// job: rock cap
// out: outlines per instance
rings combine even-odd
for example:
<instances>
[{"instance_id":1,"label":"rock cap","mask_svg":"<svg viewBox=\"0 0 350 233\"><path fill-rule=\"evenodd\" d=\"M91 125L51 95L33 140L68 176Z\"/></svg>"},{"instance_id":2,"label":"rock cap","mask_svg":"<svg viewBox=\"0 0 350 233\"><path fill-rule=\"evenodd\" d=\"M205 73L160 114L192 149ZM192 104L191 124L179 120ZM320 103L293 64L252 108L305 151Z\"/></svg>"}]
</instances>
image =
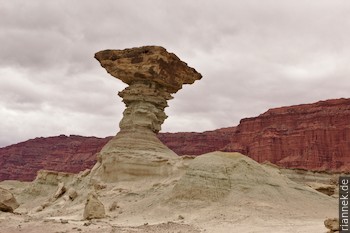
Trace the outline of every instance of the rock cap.
<instances>
[{"instance_id":1,"label":"rock cap","mask_svg":"<svg viewBox=\"0 0 350 233\"><path fill-rule=\"evenodd\" d=\"M193 68L189 67L186 63L180 60L175 54L167 52L165 48L158 46L144 46L135 48L120 50L104 50L96 53L95 57L100 63L102 67L106 69L108 73L129 85L136 82L154 82L165 88L170 93L175 93L182 88L182 84L191 84L202 78L202 75Z\"/></svg>"}]
</instances>

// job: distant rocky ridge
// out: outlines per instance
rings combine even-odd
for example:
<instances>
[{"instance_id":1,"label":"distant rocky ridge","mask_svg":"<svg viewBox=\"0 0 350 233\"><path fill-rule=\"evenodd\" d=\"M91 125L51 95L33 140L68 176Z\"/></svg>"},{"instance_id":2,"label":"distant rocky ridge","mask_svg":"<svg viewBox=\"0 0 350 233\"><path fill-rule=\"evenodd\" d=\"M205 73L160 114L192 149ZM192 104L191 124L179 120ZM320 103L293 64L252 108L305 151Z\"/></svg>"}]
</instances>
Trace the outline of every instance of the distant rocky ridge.
<instances>
[{"instance_id":1,"label":"distant rocky ridge","mask_svg":"<svg viewBox=\"0 0 350 233\"><path fill-rule=\"evenodd\" d=\"M271 109L257 117L244 119L239 124L234 135L231 139L231 142L221 149L224 151L237 151L247 155L255 160L259 162L269 161L283 167L292 168L300 168L310 170L350 171L350 99L333 99L335 100L320 101L313 104L307 104Z\"/></svg>"},{"instance_id":2,"label":"distant rocky ridge","mask_svg":"<svg viewBox=\"0 0 350 233\"><path fill-rule=\"evenodd\" d=\"M6 147L0 149L0 180L16 180L29 181L33 180L36 176L37 171L42 169L51 170L70 172L74 173L92 167L96 161L96 154L112 137L103 138L91 137L86 137L73 135L69 136L61 135L60 136L50 137L40 137Z\"/></svg>"},{"instance_id":3,"label":"distant rocky ridge","mask_svg":"<svg viewBox=\"0 0 350 233\"><path fill-rule=\"evenodd\" d=\"M256 117L243 119L237 127L232 127L199 133L162 133L158 134L159 139L171 149L179 155L198 155L216 150L227 151L237 151L247 155L259 162L269 161L283 167L337 172L342 171L350 172L350 99L338 99L317 102L313 104L307 104L271 109ZM96 154L112 137L103 138L61 135L56 137L38 138L6 147L0 149L0 180L13 179L28 181L34 179L38 170L43 169L71 172L76 172L92 167L96 160Z\"/></svg>"},{"instance_id":4,"label":"distant rocky ridge","mask_svg":"<svg viewBox=\"0 0 350 233\"><path fill-rule=\"evenodd\" d=\"M231 138L234 137L236 131L236 127L229 127L212 131L208 131L200 133L196 132L190 132L168 133L162 133L158 134L158 138L166 145L176 153L179 155L199 155L210 152L221 150L227 145L231 142Z\"/></svg>"}]
</instances>

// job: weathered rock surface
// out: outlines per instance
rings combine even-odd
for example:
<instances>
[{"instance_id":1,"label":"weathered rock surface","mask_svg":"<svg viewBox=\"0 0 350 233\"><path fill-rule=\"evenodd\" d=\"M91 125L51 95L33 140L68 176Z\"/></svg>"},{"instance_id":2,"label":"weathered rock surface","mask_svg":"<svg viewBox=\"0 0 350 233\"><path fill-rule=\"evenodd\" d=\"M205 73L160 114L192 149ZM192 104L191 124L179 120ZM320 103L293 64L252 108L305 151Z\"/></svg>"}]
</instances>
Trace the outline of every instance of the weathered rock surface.
<instances>
[{"instance_id":1,"label":"weathered rock surface","mask_svg":"<svg viewBox=\"0 0 350 233\"><path fill-rule=\"evenodd\" d=\"M282 186L275 179L275 177L282 178L273 173L272 173L248 157L238 153L218 152L213 152L196 157L192 162L191 162L185 174L176 185L174 188L173 198L179 199L213 201L217 201L227 196L233 190L245 190L255 188L258 184L262 186L266 185L275 187Z\"/></svg>"},{"instance_id":2,"label":"weathered rock surface","mask_svg":"<svg viewBox=\"0 0 350 233\"><path fill-rule=\"evenodd\" d=\"M253 199L257 203L255 207L261 204L265 206L270 205L282 207L286 202L293 203L294 207L302 209L306 207L300 206L296 207L294 203L312 202L315 196L326 201L331 198L319 193L309 187L300 185L292 181L280 173L278 169L272 167L264 166L258 163L250 158L239 153L225 152L211 152L194 158L187 168L185 173L176 184L173 189L171 195L170 200L181 203L181 200L191 200L185 204L191 203L204 202L207 207L208 202L226 200L233 206L251 204ZM312 203L307 204L312 206Z\"/></svg>"},{"instance_id":3,"label":"weathered rock surface","mask_svg":"<svg viewBox=\"0 0 350 233\"><path fill-rule=\"evenodd\" d=\"M105 210L104 206L102 202L98 200L97 195L94 193L90 193L87 198L87 199L84 210L83 217L85 219L89 219L87 220L93 219L105 218Z\"/></svg>"},{"instance_id":4,"label":"weathered rock surface","mask_svg":"<svg viewBox=\"0 0 350 233\"><path fill-rule=\"evenodd\" d=\"M307 183L307 185L319 192L323 193L329 196L333 196L335 193L337 189L337 185L325 184L313 182L310 183Z\"/></svg>"},{"instance_id":5,"label":"weathered rock surface","mask_svg":"<svg viewBox=\"0 0 350 233\"><path fill-rule=\"evenodd\" d=\"M11 192L5 189L0 187L0 211L7 212L13 212L19 205L15 198Z\"/></svg>"},{"instance_id":6,"label":"weathered rock surface","mask_svg":"<svg viewBox=\"0 0 350 233\"><path fill-rule=\"evenodd\" d=\"M166 176L172 173L176 166L179 160L176 154L167 147L155 136L160 130L162 124L167 117L164 111L167 106L167 100L172 98L171 94L175 93L182 88L183 84L192 84L197 80L201 79L201 75L173 54L167 52L164 48L156 46L146 46L144 47L121 50L107 50L96 53L95 57L107 71L108 73L129 85L129 86L119 93L119 94L126 106L120 125L120 132L103 147L98 156L98 162L93 171L93 176L97 177L104 181L109 182L124 180L131 180L134 178L146 176Z\"/></svg>"},{"instance_id":7,"label":"weathered rock surface","mask_svg":"<svg viewBox=\"0 0 350 233\"><path fill-rule=\"evenodd\" d=\"M182 88L182 84L192 84L197 80L201 79L202 76L194 69L187 66L187 64L179 59L175 54L167 52L163 47L157 46L145 46L141 47L121 50L107 50L101 51L95 54L95 57L107 71L108 73L129 85L140 82L145 82L157 84L169 93L175 93Z\"/></svg>"}]
</instances>

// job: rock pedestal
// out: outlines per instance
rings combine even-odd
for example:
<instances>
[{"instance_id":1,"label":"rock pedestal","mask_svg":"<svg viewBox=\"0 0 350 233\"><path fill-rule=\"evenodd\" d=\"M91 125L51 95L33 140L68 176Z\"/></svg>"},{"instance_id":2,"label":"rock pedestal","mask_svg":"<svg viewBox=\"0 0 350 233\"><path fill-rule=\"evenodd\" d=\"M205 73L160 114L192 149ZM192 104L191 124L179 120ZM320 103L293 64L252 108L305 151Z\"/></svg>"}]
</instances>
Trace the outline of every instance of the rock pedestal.
<instances>
[{"instance_id":1,"label":"rock pedestal","mask_svg":"<svg viewBox=\"0 0 350 233\"><path fill-rule=\"evenodd\" d=\"M136 177L143 176L162 176L170 174L176 167L178 159L177 155L162 143L155 135L161 130L161 126L167 116L163 110L168 106L167 101L173 98L171 95L181 89L183 84L192 84L197 80L201 79L201 75L194 69L189 67L175 55L167 52L164 48L156 46L146 46L144 47L121 50L107 50L96 53L95 57L107 71L108 73L129 85L122 91L119 94L126 106L120 125L120 132L110 141L105 145L99 154L98 161L97 175L103 180L112 182L122 180L130 180Z\"/></svg>"}]
</instances>

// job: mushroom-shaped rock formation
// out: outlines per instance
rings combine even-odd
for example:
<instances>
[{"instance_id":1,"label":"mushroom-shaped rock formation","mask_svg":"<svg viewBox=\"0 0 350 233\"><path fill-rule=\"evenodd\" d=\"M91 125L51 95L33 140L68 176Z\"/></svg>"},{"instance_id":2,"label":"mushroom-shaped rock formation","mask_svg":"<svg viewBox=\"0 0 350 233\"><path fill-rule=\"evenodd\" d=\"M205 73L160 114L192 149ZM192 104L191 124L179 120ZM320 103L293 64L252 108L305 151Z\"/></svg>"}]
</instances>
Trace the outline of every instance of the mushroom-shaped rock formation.
<instances>
[{"instance_id":1,"label":"mushroom-shaped rock formation","mask_svg":"<svg viewBox=\"0 0 350 233\"><path fill-rule=\"evenodd\" d=\"M107 71L108 73L129 85L123 91L119 92L119 96L123 98L126 108L123 114L123 118L120 123L120 132L110 141L104 147L99 154L98 163L95 170L100 178L105 181L129 180L138 176L153 175L166 175L170 173L175 169L178 158L176 154L159 141L156 135L161 129L161 125L167 117L164 111L167 106L167 100L173 99L171 95L181 89L183 84L191 84L203 77L195 69L188 67L186 63L180 60L175 54L167 52L164 48L157 46L146 46L142 47L122 50L106 50L96 53L95 57Z\"/></svg>"}]
</instances>

